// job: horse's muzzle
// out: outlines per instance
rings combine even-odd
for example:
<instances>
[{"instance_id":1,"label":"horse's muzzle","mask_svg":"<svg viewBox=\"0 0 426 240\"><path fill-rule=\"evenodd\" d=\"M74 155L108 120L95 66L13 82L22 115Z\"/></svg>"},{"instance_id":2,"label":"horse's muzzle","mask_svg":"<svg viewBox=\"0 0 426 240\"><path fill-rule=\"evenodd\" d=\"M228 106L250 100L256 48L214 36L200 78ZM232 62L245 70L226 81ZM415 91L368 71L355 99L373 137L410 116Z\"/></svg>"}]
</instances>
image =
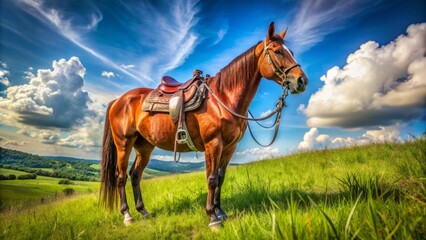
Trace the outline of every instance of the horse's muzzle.
<instances>
[{"instance_id":1,"label":"horse's muzzle","mask_svg":"<svg viewBox=\"0 0 426 240\"><path fill-rule=\"evenodd\" d=\"M289 89L290 87L290 91L292 94L296 94L304 92L308 83L309 82L307 77L303 73L303 75L296 79L292 79L287 82Z\"/></svg>"}]
</instances>

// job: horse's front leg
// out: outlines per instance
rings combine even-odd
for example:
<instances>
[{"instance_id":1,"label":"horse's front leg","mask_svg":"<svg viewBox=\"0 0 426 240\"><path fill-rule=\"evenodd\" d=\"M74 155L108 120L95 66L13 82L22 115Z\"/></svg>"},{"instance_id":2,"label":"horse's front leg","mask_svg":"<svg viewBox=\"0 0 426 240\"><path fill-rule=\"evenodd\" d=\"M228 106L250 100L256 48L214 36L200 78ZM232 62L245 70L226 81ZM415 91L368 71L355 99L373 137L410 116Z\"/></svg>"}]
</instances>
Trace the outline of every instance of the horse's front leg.
<instances>
[{"instance_id":1,"label":"horse's front leg","mask_svg":"<svg viewBox=\"0 0 426 240\"><path fill-rule=\"evenodd\" d=\"M216 188L219 186L219 162L221 157L223 146L222 140L218 138L215 138L209 142L205 146L206 169L206 173L208 190L206 205L206 212L210 218L209 228L218 228L221 224L221 220L217 216L215 212L214 200Z\"/></svg>"},{"instance_id":2,"label":"horse's front leg","mask_svg":"<svg viewBox=\"0 0 426 240\"><path fill-rule=\"evenodd\" d=\"M226 170L229 163L236 148L236 145L233 146L223 150L221 157L220 162L218 177L218 186L215 190L214 201L215 212L217 217L222 220L226 220L228 216L225 212L221 207L221 189L224 182Z\"/></svg>"}]
</instances>

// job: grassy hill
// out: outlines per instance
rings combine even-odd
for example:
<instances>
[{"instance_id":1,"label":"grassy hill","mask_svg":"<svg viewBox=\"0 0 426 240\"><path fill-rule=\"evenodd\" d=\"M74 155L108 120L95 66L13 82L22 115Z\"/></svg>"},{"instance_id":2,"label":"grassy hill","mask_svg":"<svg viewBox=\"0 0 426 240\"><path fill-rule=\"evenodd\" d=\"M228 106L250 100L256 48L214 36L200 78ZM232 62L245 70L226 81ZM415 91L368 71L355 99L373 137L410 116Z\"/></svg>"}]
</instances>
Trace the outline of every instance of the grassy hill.
<instances>
[{"instance_id":1,"label":"grassy hill","mask_svg":"<svg viewBox=\"0 0 426 240\"><path fill-rule=\"evenodd\" d=\"M21 211L11 210L0 214L0 239L7 239L218 239L417 239L426 239L426 140L420 139L413 142L380 144L346 149L324 150L298 154L229 168L223 188L222 205L229 215L229 219L220 231L212 232L207 226L209 220L204 211L206 196L205 172L199 172L159 177L142 181L142 188L146 209L152 213L152 218L144 219L135 211L134 204L130 201L131 212L136 220L132 226L124 227L119 209L111 213L98 206L97 193L90 193L69 198L49 204L45 204ZM130 183L127 187L128 199L132 199Z\"/></svg>"},{"instance_id":2,"label":"grassy hill","mask_svg":"<svg viewBox=\"0 0 426 240\"><path fill-rule=\"evenodd\" d=\"M100 167L99 160L74 158L70 157L56 156L40 156L19 151L0 147L0 168L6 168L30 173L34 173L40 176L48 176L58 178L67 178L72 180L89 181L99 181L100 177ZM162 176L170 174L191 172L204 169L204 162L199 162L195 163L189 162L181 162L177 163L170 161L164 161L152 159L144 173L144 178L152 178L158 176ZM129 165L130 166L134 163L130 160Z\"/></svg>"},{"instance_id":3,"label":"grassy hill","mask_svg":"<svg viewBox=\"0 0 426 240\"><path fill-rule=\"evenodd\" d=\"M37 176L37 179L13 180L4 180L0 181L0 211L4 211L8 209L12 209L19 210L31 206L54 201L58 199L63 198L64 194L63 192L65 188L70 188L74 189L76 193L86 193L98 191L100 183L94 182L72 181L72 185L57 184L62 179L42 176ZM0 174L7 176L11 174L18 176L26 174L28 173L9 169L0 168Z\"/></svg>"}]
</instances>

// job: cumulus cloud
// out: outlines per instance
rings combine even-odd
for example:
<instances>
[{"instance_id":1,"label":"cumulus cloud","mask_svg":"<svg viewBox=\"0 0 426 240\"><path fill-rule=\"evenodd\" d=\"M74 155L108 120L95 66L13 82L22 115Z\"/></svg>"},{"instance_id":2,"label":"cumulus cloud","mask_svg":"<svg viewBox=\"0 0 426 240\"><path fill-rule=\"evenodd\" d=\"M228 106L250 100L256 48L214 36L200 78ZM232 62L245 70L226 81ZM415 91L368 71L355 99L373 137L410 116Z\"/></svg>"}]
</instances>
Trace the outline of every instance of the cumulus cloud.
<instances>
[{"instance_id":1,"label":"cumulus cloud","mask_svg":"<svg viewBox=\"0 0 426 240\"><path fill-rule=\"evenodd\" d=\"M28 125L42 127L70 128L81 123L85 116L89 114L95 114L87 107L91 100L87 92L83 90L85 69L77 57L71 57L67 62L64 58L58 61L53 61L53 70L49 69L39 69L36 75L30 76L27 84L18 85L7 88L5 98L0 97L0 108L6 109L17 113L19 117L17 121Z\"/></svg>"},{"instance_id":2,"label":"cumulus cloud","mask_svg":"<svg viewBox=\"0 0 426 240\"><path fill-rule=\"evenodd\" d=\"M325 144L329 137L328 135L319 135L319 132L317 128L312 128L307 132L306 132L304 136L303 141L299 143L298 148L299 151L304 151L313 149L317 147L321 144Z\"/></svg>"},{"instance_id":3,"label":"cumulus cloud","mask_svg":"<svg viewBox=\"0 0 426 240\"><path fill-rule=\"evenodd\" d=\"M103 71L101 74L101 76L108 78L115 77L116 75L115 76L114 72Z\"/></svg>"},{"instance_id":4,"label":"cumulus cloud","mask_svg":"<svg viewBox=\"0 0 426 240\"><path fill-rule=\"evenodd\" d=\"M4 147L15 146L23 146L27 144L27 143L28 142L24 141L11 140L4 137L0 136L0 146Z\"/></svg>"},{"instance_id":5,"label":"cumulus cloud","mask_svg":"<svg viewBox=\"0 0 426 240\"><path fill-rule=\"evenodd\" d=\"M59 131L44 129L39 130L33 129L35 130L23 129L25 128L18 130L18 133L33 138L37 138L39 139L41 143L48 144L53 144L57 143L60 138L60 136Z\"/></svg>"},{"instance_id":6,"label":"cumulus cloud","mask_svg":"<svg viewBox=\"0 0 426 240\"><path fill-rule=\"evenodd\" d=\"M7 69L8 67L6 63L0 61L0 87L5 86L7 86L6 87L10 85L10 81L9 81L7 76L9 75L9 71ZM0 89L1 91L1 88Z\"/></svg>"},{"instance_id":7,"label":"cumulus cloud","mask_svg":"<svg viewBox=\"0 0 426 240\"><path fill-rule=\"evenodd\" d=\"M64 59L57 61L53 61L52 69L39 69L35 74L30 71L26 72L26 78L29 82L21 85L11 86L5 90L6 97L0 97L0 122L12 126L19 127L18 133L31 138L36 138L40 142L46 144L54 144L58 146L77 148L81 148L88 151L92 151L100 146L103 118L105 109L103 105L90 97L89 93L83 90L84 82L85 68L77 57L71 57L68 61ZM9 145L13 144L8 142Z\"/></svg>"},{"instance_id":8,"label":"cumulus cloud","mask_svg":"<svg viewBox=\"0 0 426 240\"><path fill-rule=\"evenodd\" d=\"M248 162L254 160L258 160L270 158L275 157L279 155L279 149L277 148L269 147L265 147L259 148L261 147L258 147L254 148L249 148L241 152L236 152L235 154L238 158L243 159L244 162Z\"/></svg>"},{"instance_id":9,"label":"cumulus cloud","mask_svg":"<svg viewBox=\"0 0 426 240\"><path fill-rule=\"evenodd\" d=\"M312 95L306 108L304 106L300 108L308 117L307 125L311 127L332 127L337 126L345 128L350 128L394 125L399 122L406 122L423 115L426 104L426 59L426 23L409 25L406 35L401 35L389 44L380 47L378 43L371 41L362 44L358 50L348 56L347 63L343 68L335 67L331 68L321 79L325 84L319 91Z\"/></svg>"},{"instance_id":10,"label":"cumulus cloud","mask_svg":"<svg viewBox=\"0 0 426 240\"><path fill-rule=\"evenodd\" d=\"M396 125L385 127L381 126L376 129L371 130L367 130L365 133L358 137L338 137L332 138L328 135L324 134L319 134L319 130L316 128L312 128L307 132L305 134L302 142L299 143L298 148L299 151L306 151L328 147L329 148L347 147L364 145L367 144L400 141L401 139L400 135L400 131L401 125Z\"/></svg>"}]
</instances>

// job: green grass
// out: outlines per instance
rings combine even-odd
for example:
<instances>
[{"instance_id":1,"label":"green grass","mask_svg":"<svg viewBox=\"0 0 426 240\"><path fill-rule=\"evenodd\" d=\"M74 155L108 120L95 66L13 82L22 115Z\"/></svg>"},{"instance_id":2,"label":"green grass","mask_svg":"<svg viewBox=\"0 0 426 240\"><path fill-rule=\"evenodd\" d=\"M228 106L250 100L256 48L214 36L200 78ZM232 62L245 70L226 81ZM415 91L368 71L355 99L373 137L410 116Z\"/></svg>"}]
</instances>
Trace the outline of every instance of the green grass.
<instances>
[{"instance_id":1,"label":"green grass","mask_svg":"<svg viewBox=\"0 0 426 240\"><path fill-rule=\"evenodd\" d=\"M21 209L28 206L50 201L56 198L61 198L63 189L70 187L74 189L78 193L84 193L98 191L99 187L99 183L93 182L74 181L75 185L62 185L58 184L60 178L56 178L41 176L37 176L37 179L13 180L4 180L0 181L0 210L15 209ZM0 168L0 174L6 175L13 174L17 176L29 173L13 170Z\"/></svg>"},{"instance_id":2,"label":"green grass","mask_svg":"<svg viewBox=\"0 0 426 240\"><path fill-rule=\"evenodd\" d=\"M144 220L136 211L133 204L130 183L127 187L128 198L135 222L132 226L124 227L119 209L110 213L98 206L98 193L84 194L20 211L12 210L0 213L0 238L5 239L202 239L426 239L426 176L425 172L426 160L426 140L421 139L403 144L391 143L359 147L348 149L326 150L295 154L290 156L229 168L223 188L222 205L229 215L229 219L219 231L213 232L207 226L209 220L204 211L206 193L205 172L165 176L142 181L142 188L146 209L152 213L152 217Z\"/></svg>"}]
</instances>

